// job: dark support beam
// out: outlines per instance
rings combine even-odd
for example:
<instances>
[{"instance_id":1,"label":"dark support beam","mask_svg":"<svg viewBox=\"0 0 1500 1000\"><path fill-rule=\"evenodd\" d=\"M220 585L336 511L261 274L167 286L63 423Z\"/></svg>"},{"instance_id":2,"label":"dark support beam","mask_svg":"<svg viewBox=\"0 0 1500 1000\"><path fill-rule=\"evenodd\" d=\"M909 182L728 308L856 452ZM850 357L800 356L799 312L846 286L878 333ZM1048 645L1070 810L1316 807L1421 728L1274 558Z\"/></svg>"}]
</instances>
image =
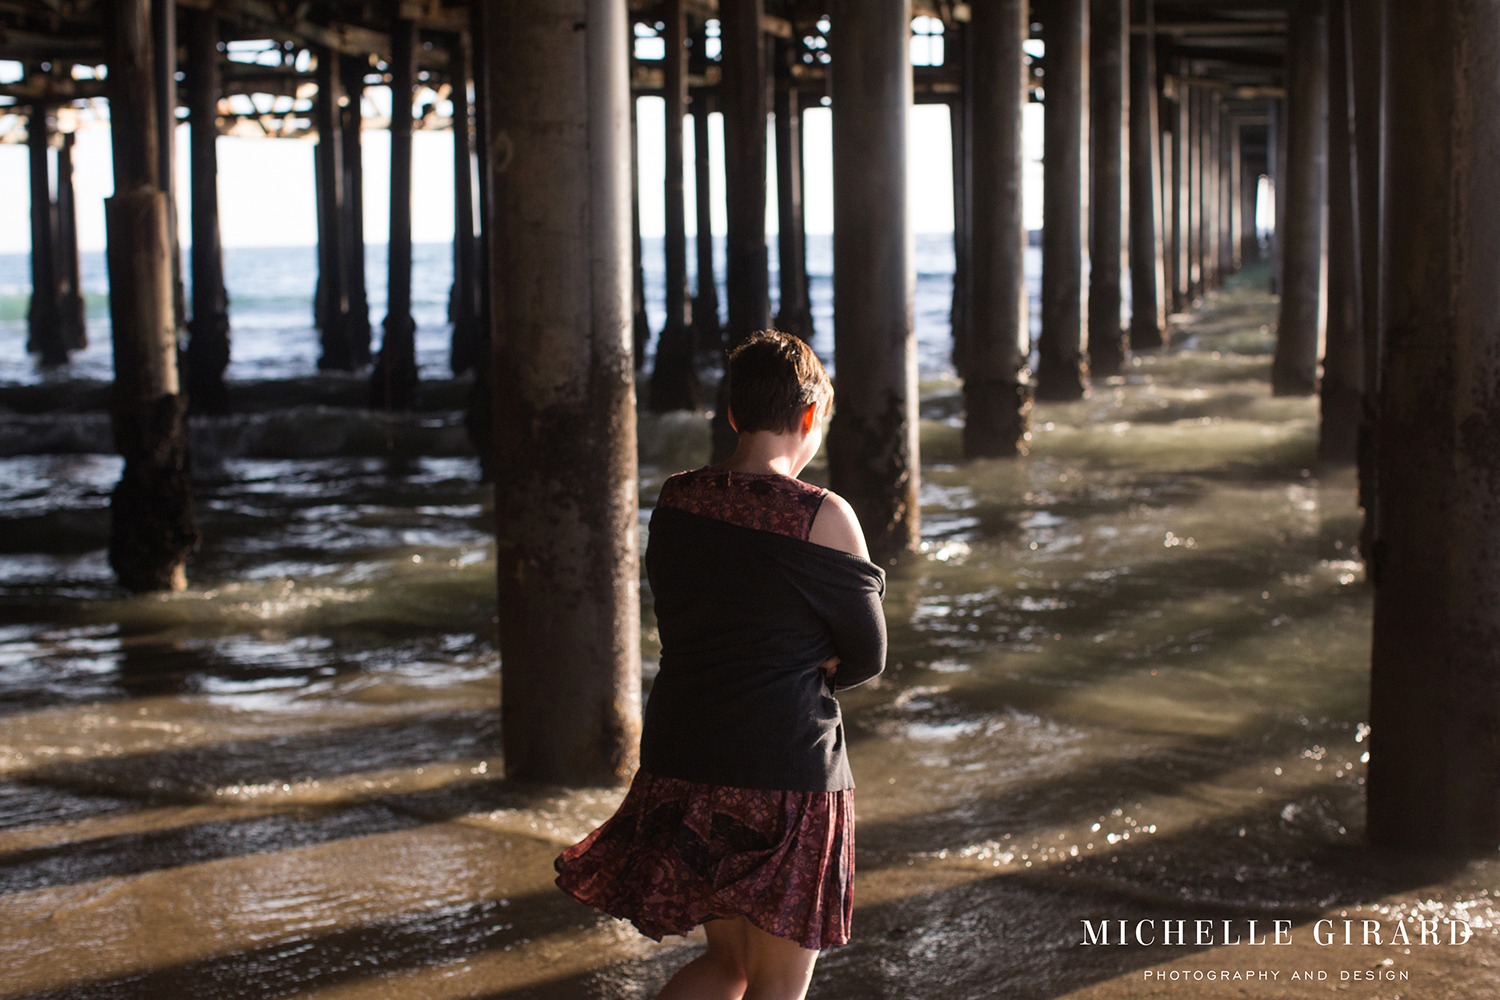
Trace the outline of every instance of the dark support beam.
<instances>
[{"instance_id":1,"label":"dark support beam","mask_svg":"<svg viewBox=\"0 0 1500 1000\"><path fill-rule=\"evenodd\" d=\"M1047 0L1041 5L1047 56L1044 119L1044 224L1042 240L1041 317L1036 398L1042 400L1080 399L1086 391L1083 267L1087 223L1085 169L1088 134L1088 30L1089 0Z\"/></svg>"},{"instance_id":2,"label":"dark support beam","mask_svg":"<svg viewBox=\"0 0 1500 1000\"><path fill-rule=\"evenodd\" d=\"M1500 73L1500 26L1490 0L1389 0L1385 5L1390 73L1385 142L1386 355L1382 367L1379 449L1380 535L1376 550L1367 829L1372 845L1426 852L1493 857L1500 832L1500 477L1496 431L1500 424L1500 289L1493 252L1500 238L1500 194L1494 182L1494 165L1500 157Z\"/></svg>"},{"instance_id":3,"label":"dark support beam","mask_svg":"<svg viewBox=\"0 0 1500 1000\"><path fill-rule=\"evenodd\" d=\"M626 5L613 0L495 1L488 37L493 135L508 137L506 160L494 170L492 272L495 315L492 368L496 383L495 497L503 749L507 780L577 786L626 784L636 768L641 714L637 477L630 285L630 144Z\"/></svg>"},{"instance_id":4,"label":"dark support beam","mask_svg":"<svg viewBox=\"0 0 1500 1000\"><path fill-rule=\"evenodd\" d=\"M632 94L629 101L629 116L630 138L629 158L631 174L631 241L632 263L632 338L634 363L637 369L643 368L650 339L649 321L645 305L643 250L640 224L639 139L636 97Z\"/></svg>"},{"instance_id":5,"label":"dark support beam","mask_svg":"<svg viewBox=\"0 0 1500 1000\"><path fill-rule=\"evenodd\" d=\"M56 157L57 191L57 249L60 296L59 307L64 344L70 350L79 350L87 346L86 305L82 288L80 257L77 233L77 207L74 180L73 151L75 143L74 132L63 133Z\"/></svg>"},{"instance_id":6,"label":"dark support beam","mask_svg":"<svg viewBox=\"0 0 1500 1000\"><path fill-rule=\"evenodd\" d=\"M1200 87L1187 87L1188 120L1186 133L1188 140L1185 186L1187 200L1186 213L1188 261L1187 304L1189 308L1198 302L1205 290L1203 209L1204 93Z\"/></svg>"},{"instance_id":7,"label":"dark support beam","mask_svg":"<svg viewBox=\"0 0 1500 1000\"><path fill-rule=\"evenodd\" d=\"M1379 524L1376 453L1376 433L1383 348L1381 294L1383 274L1381 246L1382 143L1385 69L1383 64L1384 6L1377 3L1361 9L1361 16L1348 18L1352 76L1355 167L1353 174L1357 209L1355 217L1359 258L1357 302L1364 364L1361 422L1358 449L1360 503L1366 514L1359 549L1369 565Z\"/></svg>"},{"instance_id":8,"label":"dark support beam","mask_svg":"<svg viewBox=\"0 0 1500 1000\"><path fill-rule=\"evenodd\" d=\"M1223 190L1223 210L1229 220L1221 260L1222 265L1228 272L1237 272L1244 263L1242 252L1245 222L1242 178L1243 172L1242 127L1237 123L1231 120L1226 123L1227 133L1225 152Z\"/></svg>"},{"instance_id":9,"label":"dark support beam","mask_svg":"<svg viewBox=\"0 0 1500 1000\"><path fill-rule=\"evenodd\" d=\"M465 32L453 36L450 51L451 96L453 115L455 202L455 236L453 254L453 282L450 298L449 318L452 327L450 346L450 368L456 376L473 368L479 347L477 287L475 254L473 174L474 170L469 93L470 38Z\"/></svg>"},{"instance_id":10,"label":"dark support beam","mask_svg":"<svg viewBox=\"0 0 1500 1000\"><path fill-rule=\"evenodd\" d=\"M1286 99L1273 99L1270 103L1268 134L1268 161L1274 205L1270 242L1271 268L1270 286L1273 293L1279 295L1283 288L1283 249L1285 234L1286 187L1287 107Z\"/></svg>"},{"instance_id":11,"label":"dark support beam","mask_svg":"<svg viewBox=\"0 0 1500 1000\"><path fill-rule=\"evenodd\" d=\"M1129 98L1128 74L1129 0L1091 0L1089 32L1090 46L1089 76L1091 149L1090 188L1090 270L1087 343L1090 373L1099 378L1119 375L1123 370L1128 342L1121 324L1125 246L1125 164Z\"/></svg>"},{"instance_id":12,"label":"dark support beam","mask_svg":"<svg viewBox=\"0 0 1500 1000\"><path fill-rule=\"evenodd\" d=\"M907 212L907 122L914 87L909 55L910 0L835 0L832 9L835 45L831 66L833 109L835 355L837 368L837 403L827 441L831 486L852 505L862 526L874 560L886 565L918 545L920 537L918 420L913 305L912 237Z\"/></svg>"},{"instance_id":13,"label":"dark support beam","mask_svg":"<svg viewBox=\"0 0 1500 1000\"><path fill-rule=\"evenodd\" d=\"M475 157L478 181L478 229L476 259L479 313L476 326L479 342L465 423L467 436L479 455L482 482L494 483L496 478L494 380L491 369L493 329L493 282L491 238L495 217L490 151L494 131L490 108L494 93L489 71L490 41L494 14L489 3L470 4L469 27L473 60Z\"/></svg>"},{"instance_id":14,"label":"dark support beam","mask_svg":"<svg viewBox=\"0 0 1500 1000\"><path fill-rule=\"evenodd\" d=\"M1145 25L1145 32L1130 35L1129 159L1130 237L1129 247L1132 299L1130 345L1135 350L1158 348L1165 343L1163 243L1161 200L1161 136L1156 84L1154 17L1155 0L1132 0L1131 23Z\"/></svg>"},{"instance_id":15,"label":"dark support beam","mask_svg":"<svg viewBox=\"0 0 1500 1000\"><path fill-rule=\"evenodd\" d=\"M177 218L175 136L177 122L178 92L176 76L177 68L177 3L173 0L152 0L152 29L155 58L155 92L157 100L156 125L160 168L159 183L167 198L169 237L172 246L171 263L175 325L180 330L185 328L187 318L184 285L182 280L178 222Z\"/></svg>"},{"instance_id":16,"label":"dark support beam","mask_svg":"<svg viewBox=\"0 0 1500 1000\"><path fill-rule=\"evenodd\" d=\"M723 334L719 322L719 300L714 261L708 119L710 111L710 93L704 89L692 95L694 129L695 209L696 222L695 251L697 282L692 308L697 352L717 355L723 349ZM705 35L700 32L694 35L695 50L704 43Z\"/></svg>"},{"instance_id":17,"label":"dark support beam","mask_svg":"<svg viewBox=\"0 0 1500 1000\"><path fill-rule=\"evenodd\" d=\"M1328 301L1320 393L1321 414L1318 456L1323 462L1343 464L1355 461L1362 404L1364 367L1362 334L1358 312L1358 250L1355 218L1350 85L1346 0L1329 0L1328 43L1327 291Z\"/></svg>"},{"instance_id":18,"label":"dark support beam","mask_svg":"<svg viewBox=\"0 0 1500 1000\"><path fill-rule=\"evenodd\" d=\"M665 127L664 239L666 320L658 341L650 386L650 406L654 412L700 408L701 401L696 369L687 275L684 133L684 120L687 110L687 48L685 0L666 0L663 12L666 21L664 69Z\"/></svg>"},{"instance_id":19,"label":"dark support beam","mask_svg":"<svg viewBox=\"0 0 1500 1000\"><path fill-rule=\"evenodd\" d=\"M1255 262L1262 259L1258 230L1258 218L1260 206L1260 177L1267 172L1263 160L1246 157L1241 164L1239 193L1240 201L1241 236L1240 261L1242 265Z\"/></svg>"},{"instance_id":20,"label":"dark support beam","mask_svg":"<svg viewBox=\"0 0 1500 1000\"><path fill-rule=\"evenodd\" d=\"M364 78L370 67L367 57L349 56L340 59L339 66L342 79L342 89L347 101L340 114L341 150L344 174L344 232L342 243L345 255L345 273L348 307L344 331L357 367L362 367L370 362L372 331L369 316L364 229L362 134L362 101L365 85Z\"/></svg>"},{"instance_id":21,"label":"dark support beam","mask_svg":"<svg viewBox=\"0 0 1500 1000\"><path fill-rule=\"evenodd\" d=\"M51 128L48 121L48 109L40 103L32 106L27 127L30 173L32 294L28 311L28 330L27 351L38 355L42 366L57 366L68 363L68 346L62 327L56 245L56 220L50 185L49 150Z\"/></svg>"},{"instance_id":22,"label":"dark support beam","mask_svg":"<svg viewBox=\"0 0 1500 1000\"><path fill-rule=\"evenodd\" d=\"M765 225L767 190L767 62L764 30L765 0L721 0L720 11L722 49L720 95L724 117L726 170L727 240L726 296L728 309L726 338L729 349L770 324L768 261ZM722 383L713 421L713 457L720 460L732 453L737 439L727 421L727 384Z\"/></svg>"},{"instance_id":23,"label":"dark support beam","mask_svg":"<svg viewBox=\"0 0 1500 1000\"><path fill-rule=\"evenodd\" d=\"M221 89L218 46L220 41L218 19L212 10L185 8L184 13L187 55L187 77L185 82L189 112L189 155L190 161L192 309L186 358L187 392L191 407L198 412L222 413L228 406L224 375L230 360L230 330L222 260L217 168L217 108Z\"/></svg>"},{"instance_id":24,"label":"dark support beam","mask_svg":"<svg viewBox=\"0 0 1500 1000\"><path fill-rule=\"evenodd\" d=\"M1204 115L1202 171L1203 175L1202 189L1203 269L1205 290L1218 287L1222 279L1219 265L1223 222L1221 215L1221 95L1216 89L1204 92L1203 111Z\"/></svg>"},{"instance_id":25,"label":"dark support beam","mask_svg":"<svg viewBox=\"0 0 1500 1000\"><path fill-rule=\"evenodd\" d=\"M971 60L970 119L985 125L968 133L972 175L986 180L970 189L971 258L967 288L969 333L960 371L964 381L965 419L963 441L966 457L1008 457L1024 453L1031 405L1030 388L1021 374L1029 349L1028 299L1023 270L1026 236L1022 211L1022 110L1027 98L1027 73L1022 46L1030 34L1026 0L994 0L973 7Z\"/></svg>"},{"instance_id":26,"label":"dark support beam","mask_svg":"<svg viewBox=\"0 0 1500 1000\"><path fill-rule=\"evenodd\" d=\"M414 21L401 17L403 5L398 2L390 4L395 15L392 31L391 89L392 93L390 221L388 273L388 312L383 325L381 349L371 376L373 405L390 409L408 409L413 405L418 381L415 346L415 323L411 313L412 285L412 104L415 82L415 51L418 32Z\"/></svg>"},{"instance_id":27,"label":"dark support beam","mask_svg":"<svg viewBox=\"0 0 1500 1000\"><path fill-rule=\"evenodd\" d=\"M185 561L199 540L194 518L184 397L179 387L167 196L161 189L155 65L150 18L150 0L119 0L111 9L108 88L115 192L106 202L107 251L115 376L112 411L114 439L125 461L121 479L112 494L109 561L120 583L135 592L186 587Z\"/></svg>"},{"instance_id":28,"label":"dark support beam","mask_svg":"<svg viewBox=\"0 0 1500 1000\"><path fill-rule=\"evenodd\" d=\"M1192 305L1191 228L1191 186L1189 176L1191 168L1191 105L1189 88L1179 82L1175 88L1176 106L1176 130L1174 136L1174 181L1173 190L1175 279L1173 312L1185 313Z\"/></svg>"},{"instance_id":29,"label":"dark support beam","mask_svg":"<svg viewBox=\"0 0 1500 1000\"><path fill-rule=\"evenodd\" d=\"M945 43L945 62L959 60L962 79L959 91L948 100L952 157L951 161L954 213L954 267L952 297L950 306L951 360L959 378L967 381L971 337L973 216L973 139L974 91L977 84L974 45L974 30L970 24L959 24Z\"/></svg>"},{"instance_id":30,"label":"dark support beam","mask_svg":"<svg viewBox=\"0 0 1500 1000\"><path fill-rule=\"evenodd\" d=\"M318 91L314 111L318 140L315 157L317 182L319 240L318 245L319 280L317 284L321 353L318 363L319 369L351 371L357 367L353 347L347 335L348 296L346 289L346 256L342 241L346 231L340 117L341 77L338 54L332 48L315 49L317 63L316 76Z\"/></svg>"},{"instance_id":31,"label":"dark support beam","mask_svg":"<svg viewBox=\"0 0 1500 1000\"><path fill-rule=\"evenodd\" d=\"M1323 250L1323 214L1327 152L1327 0L1295 0L1289 30L1286 180L1282 211L1285 226L1282 244L1282 289L1276 350L1272 370L1272 389L1276 395L1310 395L1316 391Z\"/></svg>"},{"instance_id":32,"label":"dark support beam","mask_svg":"<svg viewBox=\"0 0 1500 1000\"><path fill-rule=\"evenodd\" d=\"M778 329L810 341L813 335L806 265L803 195L802 113L801 94L790 74L789 42L779 38L775 42L776 65L775 98L775 136L778 201L779 306L774 325Z\"/></svg>"}]
</instances>

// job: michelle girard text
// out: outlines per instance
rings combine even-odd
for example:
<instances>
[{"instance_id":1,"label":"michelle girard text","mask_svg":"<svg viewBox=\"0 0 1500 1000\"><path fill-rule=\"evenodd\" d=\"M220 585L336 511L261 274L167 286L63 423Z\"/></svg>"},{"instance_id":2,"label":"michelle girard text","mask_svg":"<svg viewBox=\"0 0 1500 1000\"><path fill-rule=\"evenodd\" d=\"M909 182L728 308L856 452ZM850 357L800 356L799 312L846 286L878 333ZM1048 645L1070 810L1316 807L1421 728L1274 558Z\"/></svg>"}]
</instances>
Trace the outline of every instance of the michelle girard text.
<instances>
[{"instance_id":1,"label":"michelle girard text","mask_svg":"<svg viewBox=\"0 0 1500 1000\"><path fill-rule=\"evenodd\" d=\"M1083 921L1083 946L1149 946L1158 945L1192 947L1251 946L1291 946L1296 935L1308 933L1319 946L1386 945L1421 946L1462 946L1472 938L1471 926L1465 920L1441 919L1426 920L1414 917L1405 920L1341 919L1321 919L1308 928L1294 929L1292 920L1160 919Z\"/></svg>"}]
</instances>

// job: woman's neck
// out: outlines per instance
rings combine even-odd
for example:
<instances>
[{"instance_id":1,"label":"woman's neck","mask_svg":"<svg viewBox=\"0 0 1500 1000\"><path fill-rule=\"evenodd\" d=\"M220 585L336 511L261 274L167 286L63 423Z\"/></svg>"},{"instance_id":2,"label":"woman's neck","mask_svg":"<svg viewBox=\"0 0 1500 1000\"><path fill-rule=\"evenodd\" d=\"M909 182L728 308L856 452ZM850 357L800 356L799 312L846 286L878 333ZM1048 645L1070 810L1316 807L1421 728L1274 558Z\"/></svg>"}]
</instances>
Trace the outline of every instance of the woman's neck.
<instances>
[{"instance_id":1,"label":"woman's neck","mask_svg":"<svg viewBox=\"0 0 1500 1000\"><path fill-rule=\"evenodd\" d=\"M733 471L749 473L774 473L794 478L801 471L796 460L801 442L796 434L776 433L768 431L758 431L739 435L736 451L728 460L719 463L719 467Z\"/></svg>"}]
</instances>

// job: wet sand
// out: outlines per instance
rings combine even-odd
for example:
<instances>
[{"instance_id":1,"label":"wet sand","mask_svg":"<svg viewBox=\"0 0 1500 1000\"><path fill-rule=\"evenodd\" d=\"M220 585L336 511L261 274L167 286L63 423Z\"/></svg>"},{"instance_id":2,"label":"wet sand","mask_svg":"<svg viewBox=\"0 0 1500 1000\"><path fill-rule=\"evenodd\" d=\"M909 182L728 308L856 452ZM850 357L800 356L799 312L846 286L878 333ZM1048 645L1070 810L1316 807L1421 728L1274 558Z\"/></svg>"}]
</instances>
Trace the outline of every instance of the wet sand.
<instances>
[{"instance_id":1,"label":"wet sand","mask_svg":"<svg viewBox=\"0 0 1500 1000\"><path fill-rule=\"evenodd\" d=\"M1023 461L959 464L956 384L934 372L923 384L924 557L892 573L886 602L893 647L887 676L844 697L859 816L855 941L822 957L813 998L1500 997L1500 868L1492 858L1466 862L1381 854L1362 845L1369 594L1355 548L1360 528L1352 471L1315 467L1316 400L1272 398L1266 385L1275 306L1250 275L1215 296L1183 327L1173 352L1140 358L1127 377L1074 404L1037 406L1032 455ZM648 998L701 944L701 935L657 944L568 900L551 886L551 857L612 811L619 791L519 788L501 780L487 507L471 459L228 459L201 469L206 544L186 594L132 599L114 591L92 534L118 465L112 458L67 456L2 459L7 523L0 538L0 997ZM704 428L676 419L646 428L642 526L663 476L703 461ZM1187 945L1083 945L1085 928L1121 922L1186 920ZM1417 920L1467 919L1474 936L1464 945L1359 944L1364 919L1419 936ZM1288 920L1290 945L1195 945L1200 919L1217 935ZM1315 943L1317 920L1354 920L1352 945ZM642 620L647 682L657 650L648 592ZM1408 974L1407 980L1342 980L1352 972Z\"/></svg>"}]
</instances>

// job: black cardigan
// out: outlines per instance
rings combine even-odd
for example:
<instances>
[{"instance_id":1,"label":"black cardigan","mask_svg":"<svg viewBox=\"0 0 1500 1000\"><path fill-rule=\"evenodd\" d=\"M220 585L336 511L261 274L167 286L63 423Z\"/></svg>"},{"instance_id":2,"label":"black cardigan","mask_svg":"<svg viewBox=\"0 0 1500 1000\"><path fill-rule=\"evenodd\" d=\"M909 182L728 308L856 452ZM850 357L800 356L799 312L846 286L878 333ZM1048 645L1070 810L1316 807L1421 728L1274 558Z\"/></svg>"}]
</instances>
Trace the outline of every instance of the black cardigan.
<instances>
[{"instance_id":1,"label":"black cardigan","mask_svg":"<svg viewBox=\"0 0 1500 1000\"><path fill-rule=\"evenodd\" d=\"M646 706L641 749L642 768L656 775L732 787L802 791L852 789L840 709L818 665L836 654L841 658L832 687L840 690L868 681L883 671L887 637L881 604L885 580L883 569L855 555L778 533L741 526L672 507L658 506L652 515L645 561L661 638L661 665Z\"/></svg>"}]
</instances>

